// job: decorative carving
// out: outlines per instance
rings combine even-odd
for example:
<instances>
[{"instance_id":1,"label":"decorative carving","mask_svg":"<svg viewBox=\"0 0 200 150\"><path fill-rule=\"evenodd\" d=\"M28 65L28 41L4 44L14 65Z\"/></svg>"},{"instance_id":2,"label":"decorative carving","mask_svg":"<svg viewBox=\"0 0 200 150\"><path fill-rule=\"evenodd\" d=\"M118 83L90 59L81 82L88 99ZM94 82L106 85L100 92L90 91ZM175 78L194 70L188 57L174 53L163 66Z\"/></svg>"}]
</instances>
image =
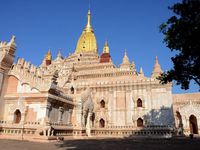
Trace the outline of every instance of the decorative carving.
<instances>
[{"instance_id":1,"label":"decorative carving","mask_svg":"<svg viewBox=\"0 0 200 150\"><path fill-rule=\"evenodd\" d=\"M26 106L24 104L24 99L25 98L21 97L10 107L9 113L10 111L10 114L12 114L18 109L23 113L25 113L26 109Z\"/></svg>"},{"instance_id":2,"label":"decorative carving","mask_svg":"<svg viewBox=\"0 0 200 150\"><path fill-rule=\"evenodd\" d=\"M198 117L196 118L200 118L200 105L191 101L188 101L190 102L186 104L180 108L179 107L179 111L182 116L186 116L188 119L190 115L193 114L196 116Z\"/></svg>"}]
</instances>

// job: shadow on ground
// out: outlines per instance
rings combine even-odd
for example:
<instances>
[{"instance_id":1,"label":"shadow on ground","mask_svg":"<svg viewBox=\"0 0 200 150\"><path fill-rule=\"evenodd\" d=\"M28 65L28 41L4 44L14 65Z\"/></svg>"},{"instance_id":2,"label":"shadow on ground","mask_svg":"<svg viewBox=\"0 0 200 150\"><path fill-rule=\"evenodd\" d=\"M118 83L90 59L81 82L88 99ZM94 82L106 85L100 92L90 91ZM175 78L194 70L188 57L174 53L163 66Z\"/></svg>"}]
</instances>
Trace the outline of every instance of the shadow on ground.
<instances>
[{"instance_id":1,"label":"shadow on ground","mask_svg":"<svg viewBox=\"0 0 200 150\"><path fill-rule=\"evenodd\" d=\"M56 144L56 147L67 150L115 150L163 150L173 150L177 149L186 150L199 150L200 146L200 139L191 139L187 138L175 139L145 139L138 138L136 139L94 139L74 140L65 140L64 142Z\"/></svg>"}]
</instances>

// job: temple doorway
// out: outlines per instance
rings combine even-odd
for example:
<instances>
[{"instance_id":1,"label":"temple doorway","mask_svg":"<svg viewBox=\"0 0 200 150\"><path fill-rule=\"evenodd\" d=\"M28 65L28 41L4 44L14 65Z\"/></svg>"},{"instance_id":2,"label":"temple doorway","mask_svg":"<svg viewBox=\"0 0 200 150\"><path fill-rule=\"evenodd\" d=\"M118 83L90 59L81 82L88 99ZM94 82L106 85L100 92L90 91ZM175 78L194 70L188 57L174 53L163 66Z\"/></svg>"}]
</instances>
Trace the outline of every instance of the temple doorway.
<instances>
[{"instance_id":1,"label":"temple doorway","mask_svg":"<svg viewBox=\"0 0 200 150\"><path fill-rule=\"evenodd\" d=\"M193 134L198 134L198 127L197 120L196 116L192 115L189 117L190 133Z\"/></svg>"},{"instance_id":2,"label":"temple doorway","mask_svg":"<svg viewBox=\"0 0 200 150\"><path fill-rule=\"evenodd\" d=\"M14 113L14 123L20 123L21 119L21 113L19 109L17 109Z\"/></svg>"},{"instance_id":3,"label":"temple doorway","mask_svg":"<svg viewBox=\"0 0 200 150\"><path fill-rule=\"evenodd\" d=\"M99 123L99 127L102 128L106 127L105 126L105 122L104 119L100 119Z\"/></svg>"}]
</instances>

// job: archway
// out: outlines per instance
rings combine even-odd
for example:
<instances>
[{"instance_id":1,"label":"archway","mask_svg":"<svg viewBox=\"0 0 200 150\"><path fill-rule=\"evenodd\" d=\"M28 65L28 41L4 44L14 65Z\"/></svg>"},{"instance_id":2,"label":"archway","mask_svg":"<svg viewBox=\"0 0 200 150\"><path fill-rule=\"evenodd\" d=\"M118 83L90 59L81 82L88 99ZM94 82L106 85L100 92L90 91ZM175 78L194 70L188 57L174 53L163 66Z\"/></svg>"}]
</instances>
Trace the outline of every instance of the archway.
<instances>
[{"instance_id":1,"label":"archway","mask_svg":"<svg viewBox=\"0 0 200 150\"><path fill-rule=\"evenodd\" d=\"M178 127L183 127L182 121L182 117L179 111L176 111L176 116L178 120Z\"/></svg>"},{"instance_id":2,"label":"archway","mask_svg":"<svg viewBox=\"0 0 200 150\"><path fill-rule=\"evenodd\" d=\"M72 95L73 93L74 95L74 89L73 85L70 89Z\"/></svg>"},{"instance_id":3,"label":"archway","mask_svg":"<svg viewBox=\"0 0 200 150\"><path fill-rule=\"evenodd\" d=\"M99 126L100 128L104 128L105 127L105 123L104 119L101 118L99 122Z\"/></svg>"},{"instance_id":4,"label":"archway","mask_svg":"<svg viewBox=\"0 0 200 150\"><path fill-rule=\"evenodd\" d=\"M190 132L193 134L198 134L198 129L197 118L193 115L192 114L189 118L189 121L190 125L189 123L190 127Z\"/></svg>"},{"instance_id":5,"label":"archway","mask_svg":"<svg viewBox=\"0 0 200 150\"><path fill-rule=\"evenodd\" d=\"M143 119L139 118L137 120L137 127L143 127Z\"/></svg>"},{"instance_id":6,"label":"archway","mask_svg":"<svg viewBox=\"0 0 200 150\"><path fill-rule=\"evenodd\" d=\"M137 107L142 107L142 100L139 98L137 101Z\"/></svg>"},{"instance_id":7,"label":"archway","mask_svg":"<svg viewBox=\"0 0 200 150\"><path fill-rule=\"evenodd\" d=\"M103 100L101 100L100 105L101 108L105 108L105 101Z\"/></svg>"},{"instance_id":8,"label":"archway","mask_svg":"<svg viewBox=\"0 0 200 150\"><path fill-rule=\"evenodd\" d=\"M182 135L183 133L183 128L182 117L179 111L176 111L176 115L178 123L177 121L177 128L178 130L177 131L178 135Z\"/></svg>"},{"instance_id":9,"label":"archway","mask_svg":"<svg viewBox=\"0 0 200 150\"><path fill-rule=\"evenodd\" d=\"M21 113L19 109L17 109L14 113L14 123L20 123L21 119Z\"/></svg>"}]
</instances>

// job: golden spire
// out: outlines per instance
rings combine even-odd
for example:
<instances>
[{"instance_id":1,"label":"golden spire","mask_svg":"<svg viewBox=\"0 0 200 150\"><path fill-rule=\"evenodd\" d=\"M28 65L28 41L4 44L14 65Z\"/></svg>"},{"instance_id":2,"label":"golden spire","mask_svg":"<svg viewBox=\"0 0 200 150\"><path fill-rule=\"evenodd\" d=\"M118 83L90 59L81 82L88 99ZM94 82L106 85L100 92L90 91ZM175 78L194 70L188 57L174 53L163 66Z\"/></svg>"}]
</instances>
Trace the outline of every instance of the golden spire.
<instances>
[{"instance_id":1,"label":"golden spire","mask_svg":"<svg viewBox=\"0 0 200 150\"><path fill-rule=\"evenodd\" d=\"M89 8L87 18L87 24L85 30L87 32L92 32L90 31L94 32L93 31L91 24L91 13Z\"/></svg>"},{"instance_id":2,"label":"golden spire","mask_svg":"<svg viewBox=\"0 0 200 150\"><path fill-rule=\"evenodd\" d=\"M97 50L97 44L93 29L92 30L91 21L91 14L89 9L88 11L87 24L80 37L77 43L76 49L75 53L98 53Z\"/></svg>"},{"instance_id":3,"label":"golden spire","mask_svg":"<svg viewBox=\"0 0 200 150\"><path fill-rule=\"evenodd\" d=\"M49 48L47 55L46 53L46 60L52 60L52 58L51 53Z\"/></svg>"},{"instance_id":4,"label":"golden spire","mask_svg":"<svg viewBox=\"0 0 200 150\"><path fill-rule=\"evenodd\" d=\"M108 42L106 39L105 44L103 49L103 53L109 53L109 49Z\"/></svg>"}]
</instances>

